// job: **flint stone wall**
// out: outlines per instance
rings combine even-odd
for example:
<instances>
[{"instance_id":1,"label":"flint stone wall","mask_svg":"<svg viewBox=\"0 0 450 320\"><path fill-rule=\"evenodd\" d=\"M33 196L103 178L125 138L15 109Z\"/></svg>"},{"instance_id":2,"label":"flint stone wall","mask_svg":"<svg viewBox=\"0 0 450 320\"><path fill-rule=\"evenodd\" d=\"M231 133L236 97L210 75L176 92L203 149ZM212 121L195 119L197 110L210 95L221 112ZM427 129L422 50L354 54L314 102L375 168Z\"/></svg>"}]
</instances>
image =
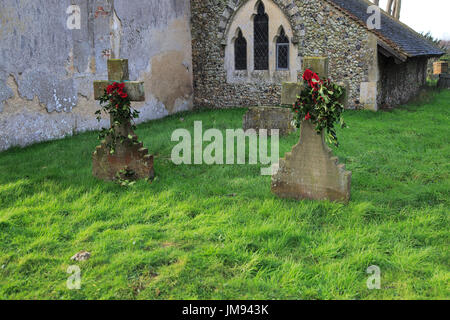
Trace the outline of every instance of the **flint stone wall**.
<instances>
[{"instance_id":1,"label":"flint stone wall","mask_svg":"<svg viewBox=\"0 0 450 320\"><path fill-rule=\"evenodd\" d=\"M428 59L424 58L413 58L409 59L404 63L398 64L391 58L388 59L381 55L379 55L379 78L377 103L382 108L389 108L406 103L417 94L421 87L426 84Z\"/></svg>"},{"instance_id":2,"label":"flint stone wall","mask_svg":"<svg viewBox=\"0 0 450 320\"><path fill-rule=\"evenodd\" d=\"M373 81L372 67L377 55L377 50L368 31L345 15L322 0L296 0L292 1L278 0L273 0L289 19L295 34L300 59L305 56L328 56L330 60L329 69L332 80L339 82L348 82L350 87L349 98L349 108L360 108L360 83ZM227 26L232 19L234 11L248 0L191 0L192 23L195 105L204 107L223 108L239 106L272 105L279 105L281 94L281 81L255 81L251 83L227 83L227 72L224 61L225 55L225 47L223 43Z\"/></svg>"}]
</instances>

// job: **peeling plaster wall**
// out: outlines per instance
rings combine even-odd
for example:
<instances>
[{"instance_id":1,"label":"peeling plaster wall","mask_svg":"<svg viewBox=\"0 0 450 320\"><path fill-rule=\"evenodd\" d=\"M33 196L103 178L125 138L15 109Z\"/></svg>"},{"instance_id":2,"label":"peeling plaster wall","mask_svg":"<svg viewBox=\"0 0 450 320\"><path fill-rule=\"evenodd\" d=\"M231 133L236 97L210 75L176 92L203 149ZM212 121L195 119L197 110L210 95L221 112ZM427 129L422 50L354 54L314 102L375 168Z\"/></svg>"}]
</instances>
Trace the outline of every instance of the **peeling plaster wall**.
<instances>
[{"instance_id":1,"label":"peeling plaster wall","mask_svg":"<svg viewBox=\"0 0 450 320\"><path fill-rule=\"evenodd\" d=\"M175 112L191 109L193 100L190 22L190 9L189 0L19 0L1 0L0 5L0 151L16 145L24 146L32 143L54 139L89 130L95 130L108 125L107 118L98 124L94 114L99 105L93 98L93 80L107 79L106 60L112 57L129 58L130 79L145 81L147 101L133 105L142 112L139 121L160 118ZM79 5L81 10L81 30L68 30L67 25L68 15L66 11L70 5Z\"/></svg>"}]
</instances>

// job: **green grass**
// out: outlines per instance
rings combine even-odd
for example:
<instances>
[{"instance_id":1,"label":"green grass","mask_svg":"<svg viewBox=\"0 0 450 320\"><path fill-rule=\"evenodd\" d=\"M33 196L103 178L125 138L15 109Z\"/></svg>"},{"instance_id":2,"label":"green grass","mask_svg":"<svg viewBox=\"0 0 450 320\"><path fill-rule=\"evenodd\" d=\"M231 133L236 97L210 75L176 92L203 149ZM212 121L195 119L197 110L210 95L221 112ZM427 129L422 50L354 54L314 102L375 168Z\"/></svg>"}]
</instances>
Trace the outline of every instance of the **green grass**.
<instances>
[{"instance_id":1,"label":"green grass","mask_svg":"<svg viewBox=\"0 0 450 320\"><path fill-rule=\"evenodd\" d=\"M449 299L449 251L450 91L443 91L424 103L413 103L389 112L348 111L345 118L351 128L338 131L342 147L334 151L353 173L352 200L349 205L318 201L280 200L270 192L270 177L260 176L260 166L243 165L229 166L176 166L170 162L171 149L176 143L169 142L173 130L180 127L192 130L194 121L202 119L204 128L241 128L244 109L201 111L171 117L139 126L137 133L155 156L156 180L151 184L142 181L129 188L122 188L115 184L98 181L91 176L91 154L97 144L96 133L91 133L0 153L0 299L414 299ZM82 272L82 290L66 289L67 267L77 263ZM380 266L382 273L382 290L368 290L366 269L372 265ZM281 140L281 155L290 150L298 139L298 133ZM92 252L91 260L75 263L69 257L82 250Z\"/></svg>"}]
</instances>

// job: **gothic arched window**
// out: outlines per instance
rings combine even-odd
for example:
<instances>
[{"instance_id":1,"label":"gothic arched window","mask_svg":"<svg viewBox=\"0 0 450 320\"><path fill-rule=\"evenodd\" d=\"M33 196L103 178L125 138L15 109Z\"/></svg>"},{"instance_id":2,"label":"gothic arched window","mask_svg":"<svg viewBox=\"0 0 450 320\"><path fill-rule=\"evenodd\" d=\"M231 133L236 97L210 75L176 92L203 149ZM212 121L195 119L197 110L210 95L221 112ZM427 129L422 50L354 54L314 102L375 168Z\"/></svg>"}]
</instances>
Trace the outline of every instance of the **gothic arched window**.
<instances>
[{"instance_id":1,"label":"gothic arched window","mask_svg":"<svg viewBox=\"0 0 450 320\"><path fill-rule=\"evenodd\" d=\"M245 38L243 36L242 31L239 31L238 37L235 41L235 70L247 70L247 42Z\"/></svg>"},{"instance_id":2,"label":"gothic arched window","mask_svg":"<svg viewBox=\"0 0 450 320\"><path fill-rule=\"evenodd\" d=\"M284 29L282 28L276 44L277 62L277 69L280 70L288 70L289 68L289 40L285 33Z\"/></svg>"},{"instance_id":3,"label":"gothic arched window","mask_svg":"<svg viewBox=\"0 0 450 320\"><path fill-rule=\"evenodd\" d=\"M254 64L255 62L254 70L269 70L269 18L265 12L265 8L262 2L258 6L257 14L254 19Z\"/></svg>"}]
</instances>

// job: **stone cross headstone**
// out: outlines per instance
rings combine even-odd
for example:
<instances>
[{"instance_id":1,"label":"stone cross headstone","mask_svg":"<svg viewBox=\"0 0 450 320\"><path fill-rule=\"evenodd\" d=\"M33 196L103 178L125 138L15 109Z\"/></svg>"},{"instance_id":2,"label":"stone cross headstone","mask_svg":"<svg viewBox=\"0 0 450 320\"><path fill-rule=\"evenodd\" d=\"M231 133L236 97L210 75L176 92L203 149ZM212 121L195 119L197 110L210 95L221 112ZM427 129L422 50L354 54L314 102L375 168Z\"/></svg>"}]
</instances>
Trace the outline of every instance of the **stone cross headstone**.
<instances>
[{"instance_id":1,"label":"stone cross headstone","mask_svg":"<svg viewBox=\"0 0 450 320\"><path fill-rule=\"evenodd\" d=\"M307 69L311 70L316 73L318 74L318 76L322 79L326 78L325 79L329 77L329 61L328 57L323 57L305 56L303 59L303 63L302 68L304 72Z\"/></svg>"},{"instance_id":2,"label":"stone cross headstone","mask_svg":"<svg viewBox=\"0 0 450 320\"><path fill-rule=\"evenodd\" d=\"M333 156L331 149L325 144L325 133L317 134L313 124L309 121L303 121L301 125L301 131L299 143L293 147L292 151L286 154L285 158L281 159L278 166L278 170L272 177L272 192L283 198L326 200L348 202L350 199L351 177L352 173L345 170L345 164L338 164L338 158ZM304 58L304 69L310 69L315 72L322 78L328 78L328 59L324 58Z\"/></svg>"},{"instance_id":3,"label":"stone cross headstone","mask_svg":"<svg viewBox=\"0 0 450 320\"><path fill-rule=\"evenodd\" d=\"M114 154L110 152L107 141L102 141L101 145L97 147L93 155L93 175L99 179L108 181L115 180L120 177L125 173L127 174L126 178L131 180L146 179L151 179L154 177L153 156L148 154L148 149L144 148L142 143L138 141L138 138L133 131L131 122L124 123L119 126L114 126L112 117L111 124L118 136L129 137L122 142L117 140ZM144 83L139 81L129 81L128 59L110 59L108 62L108 81L94 81L94 96L97 101L102 97L107 86L116 82L121 83L125 83L125 89L131 101L145 101Z\"/></svg>"},{"instance_id":4,"label":"stone cross headstone","mask_svg":"<svg viewBox=\"0 0 450 320\"><path fill-rule=\"evenodd\" d=\"M297 97L303 89L303 80L300 82L285 82L282 84L281 103L282 105L291 106L297 101ZM310 57L308 56L303 58L303 67L302 76L306 69L315 70L320 70L321 74L317 74L322 78L328 77L328 57Z\"/></svg>"}]
</instances>

